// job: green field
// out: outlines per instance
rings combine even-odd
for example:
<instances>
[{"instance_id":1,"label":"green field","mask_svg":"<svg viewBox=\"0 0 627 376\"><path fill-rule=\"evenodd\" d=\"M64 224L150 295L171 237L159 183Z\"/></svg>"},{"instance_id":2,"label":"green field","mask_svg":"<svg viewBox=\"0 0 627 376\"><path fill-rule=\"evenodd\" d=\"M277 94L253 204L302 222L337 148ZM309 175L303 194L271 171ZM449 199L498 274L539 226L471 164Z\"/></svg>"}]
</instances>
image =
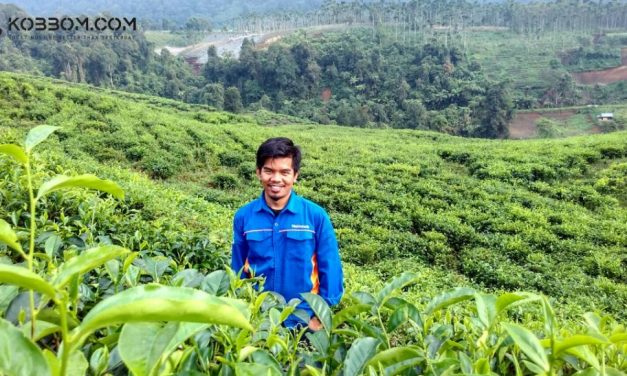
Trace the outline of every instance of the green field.
<instances>
[{"instance_id":1,"label":"green field","mask_svg":"<svg viewBox=\"0 0 627 376\"><path fill-rule=\"evenodd\" d=\"M142 348L135 338L176 332L180 342L154 359L158 371L239 372L280 374L310 366L310 372L358 374L370 366L373 372L395 366L407 374L443 374L446 370L468 374L532 374L536 373L571 374L581 371L614 374L627 371L625 326L627 299L627 132L552 140L515 141L464 139L436 133L405 130L371 130L297 123L294 119L268 113L236 115L160 98L101 90L22 75L0 73L0 144L21 144L28 131L39 123L62 127L34 151L32 177L35 188L54 175L94 174L117 182L127 195L122 201L82 190L58 191L39 200L36 217L29 214L28 186L24 168L0 155L0 218L13 228L22 247L28 250L31 224L37 227L32 248L38 255L29 269L50 280L70 269L67 265L94 246L113 245L128 248L135 255L112 259L73 275L53 305L80 324L73 333L88 333L83 337L66 335L73 325L57 320L39 346L64 362L58 343L63 340L76 345L74 365L93 360L92 374L120 366L108 354L116 348L128 368L148 355L124 349ZM303 148L304 160L296 191L326 208L334 224L346 273L347 296L334 315L322 306L314 309L328 325L326 331L313 335L307 348L278 324L290 306L267 300L248 284L219 273L229 259L232 213L260 193L254 174L254 152L263 139L281 135L291 137ZM104 329L89 333L86 313L103 300L131 290L138 302L148 294L140 285L151 282L200 288L208 293L244 299L256 332L218 326L176 327L142 324L112 325L126 321L102 321ZM1 270L0 307L12 336L21 325L30 334L28 322L13 303L20 298L23 312L29 311L27 293L18 296L21 280ZM0 239L0 264L27 269L23 259L4 245L6 237ZM164 309L158 321L177 320ZM234 312L229 325L245 327ZM404 274L380 293L388 280ZM179 296L181 308L191 303ZM105 365L97 368L106 351ZM442 296L448 289L465 286Z\"/></svg>"},{"instance_id":2,"label":"green field","mask_svg":"<svg viewBox=\"0 0 627 376\"><path fill-rule=\"evenodd\" d=\"M592 44L593 36L587 33L563 32L553 33L549 32L532 36L523 35L507 31L473 31L462 34L451 42L462 47L471 61L477 61L485 70L488 77L494 80L511 82L513 90L519 95L530 95L540 99L544 92L562 75L577 71L598 70L615 67L621 65L620 56L621 45L614 42L620 34L609 34L605 37L596 46ZM583 56L579 64L571 65L562 65L561 56L567 52L575 50L585 48L591 51L595 49L609 56L592 58Z\"/></svg>"},{"instance_id":3,"label":"green field","mask_svg":"<svg viewBox=\"0 0 627 376\"><path fill-rule=\"evenodd\" d=\"M167 46L172 47L184 47L194 43L197 43L202 40L204 33L196 32L182 32L160 31L148 30L144 32L146 40L154 44L156 49L162 48Z\"/></svg>"}]
</instances>

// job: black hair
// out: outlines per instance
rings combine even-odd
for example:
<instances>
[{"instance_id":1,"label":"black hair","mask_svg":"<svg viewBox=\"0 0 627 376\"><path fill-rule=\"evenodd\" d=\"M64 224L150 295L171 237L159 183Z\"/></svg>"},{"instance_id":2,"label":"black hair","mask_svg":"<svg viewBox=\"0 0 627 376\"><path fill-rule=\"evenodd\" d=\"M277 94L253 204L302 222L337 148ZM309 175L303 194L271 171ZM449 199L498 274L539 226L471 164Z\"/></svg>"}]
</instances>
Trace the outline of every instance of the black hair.
<instances>
[{"instance_id":1,"label":"black hair","mask_svg":"<svg viewBox=\"0 0 627 376\"><path fill-rule=\"evenodd\" d=\"M292 157L292 167L295 173L299 171L301 159L301 152L299 146L295 145L289 138L283 137L278 137L276 138L271 138L262 143L259 147L256 154L256 165L257 169L261 169L268 158L277 158Z\"/></svg>"}]
</instances>

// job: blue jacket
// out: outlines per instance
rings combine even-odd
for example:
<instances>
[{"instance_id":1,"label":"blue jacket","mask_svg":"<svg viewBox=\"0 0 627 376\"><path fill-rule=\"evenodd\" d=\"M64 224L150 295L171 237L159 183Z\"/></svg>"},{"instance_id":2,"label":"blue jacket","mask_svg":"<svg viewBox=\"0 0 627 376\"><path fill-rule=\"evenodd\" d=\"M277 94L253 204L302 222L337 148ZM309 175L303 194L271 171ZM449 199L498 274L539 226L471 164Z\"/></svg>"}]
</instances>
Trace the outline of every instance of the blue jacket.
<instances>
[{"instance_id":1,"label":"blue jacket","mask_svg":"<svg viewBox=\"0 0 627 376\"><path fill-rule=\"evenodd\" d=\"M231 266L234 271L242 270L242 276L266 276L265 289L280 293L288 301L294 297L303 300L300 294L306 292L318 293L330 306L339 303L343 293L343 274L338 249L338 245L330 219L325 210L316 204L299 196L292 191L287 205L276 217L265 201L263 191L259 198L240 208L236 213L234 219L234 233ZM304 302L297 307L312 314L310 307ZM296 318L292 315L285 326L292 326L296 324Z\"/></svg>"}]
</instances>

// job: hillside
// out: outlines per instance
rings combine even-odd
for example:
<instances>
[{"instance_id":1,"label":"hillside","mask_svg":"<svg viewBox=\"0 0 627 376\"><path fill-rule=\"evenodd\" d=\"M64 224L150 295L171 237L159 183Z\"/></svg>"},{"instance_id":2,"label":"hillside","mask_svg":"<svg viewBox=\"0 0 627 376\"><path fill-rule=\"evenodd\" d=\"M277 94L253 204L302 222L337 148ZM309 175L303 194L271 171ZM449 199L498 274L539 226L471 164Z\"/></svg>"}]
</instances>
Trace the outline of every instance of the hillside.
<instances>
[{"instance_id":1,"label":"hillside","mask_svg":"<svg viewBox=\"0 0 627 376\"><path fill-rule=\"evenodd\" d=\"M337 231L343 260L356 269L389 277L405 269L427 270L443 286L464 282L491 289L511 290L524 289L544 292L575 310L600 308L621 316L627 303L626 272L627 220L625 174L627 150L626 132L549 141L480 141L417 131L348 129L334 126L298 125L263 126L258 123L282 122L266 112L255 116L239 116L163 99L132 94L101 91L13 74L0 74L0 135L3 143L19 141L30 127L44 123L63 127L38 160L41 170L92 172L117 180L129 193L124 204L100 205L95 209L67 204L64 196L53 202L48 221L62 215L82 218L74 226L94 239L104 239L154 255L173 257L201 268L217 268L228 258L231 216L237 207L260 194L254 178L254 150L266 138L279 135L291 137L303 147L305 156L297 192L321 204L329 211ZM12 218L23 227L27 215L20 210L19 198L4 194L0 218ZM2 179L11 181L12 171L3 158ZM70 237L61 241L74 245L78 240Z\"/></svg>"},{"instance_id":2,"label":"hillside","mask_svg":"<svg viewBox=\"0 0 627 376\"><path fill-rule=\"evenodd\" d=\"M502 141L457 138L437 133L408 130L370 130L318 125L263 111L246 116L213 111L210 107L0 72L0 336L11 339L0 341L0 373L41 374L143 374L177 372L192 374L321 374L342 372L347 375L371 374L440 375L446 371L468 374L620 374L627 369L624 353L627 294L627 132L552 140ZM229 259L232 215L238 206L260 195L254 172L254 152L259 142L278 134L290 137L303 147L304 161L295 191L326 207L334 224L345 271L346 294L339 307L330 310L318 295L303 294L324 327L316 333L294 332L280 325L298 304L254 288L260 279L242 280L223 270ZM107 181L91 185L102 193L50 185L50 176L92 173L120 184L125 196ZM35 127L43 123L61 127L40 145L47 128ZM23 157L5 144L24 145L29 156ZM38 188L36 202L28 194L31 183Z\"/></svg>"}]
</instances>

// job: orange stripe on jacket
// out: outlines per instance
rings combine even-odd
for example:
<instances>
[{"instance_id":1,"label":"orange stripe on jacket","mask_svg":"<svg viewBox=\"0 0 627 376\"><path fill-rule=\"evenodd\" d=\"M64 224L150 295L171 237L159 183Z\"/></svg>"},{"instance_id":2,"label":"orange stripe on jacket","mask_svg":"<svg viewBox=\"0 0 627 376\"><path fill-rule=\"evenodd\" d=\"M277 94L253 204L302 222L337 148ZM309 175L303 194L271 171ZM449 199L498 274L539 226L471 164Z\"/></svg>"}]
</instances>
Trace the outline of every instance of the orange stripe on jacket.
<instances>
[{"instance_id":1,"label":"orange stripe on jacket","mask_svg":"<svg viewBox=\"0 0 627 376\"><path fill-rule=\"evenodd\" d=\"M250 266L248 260L248 258L246 258L243 269L243 272L249 275L250 276L249 268Z\"/></svg>"},{"instance_id":2,"label":"orange stripe on jacket","mask_svg":"<svg viewBox=\"0 0 627 376\"><path fill-rule=\"evenodd\" d=\"M312 272L310 278L312 285L311 293L318 294L319 292L319 283L318 268L316 255L314 254L311 259L312 265Z\"/></svg>"}]
</instances>

